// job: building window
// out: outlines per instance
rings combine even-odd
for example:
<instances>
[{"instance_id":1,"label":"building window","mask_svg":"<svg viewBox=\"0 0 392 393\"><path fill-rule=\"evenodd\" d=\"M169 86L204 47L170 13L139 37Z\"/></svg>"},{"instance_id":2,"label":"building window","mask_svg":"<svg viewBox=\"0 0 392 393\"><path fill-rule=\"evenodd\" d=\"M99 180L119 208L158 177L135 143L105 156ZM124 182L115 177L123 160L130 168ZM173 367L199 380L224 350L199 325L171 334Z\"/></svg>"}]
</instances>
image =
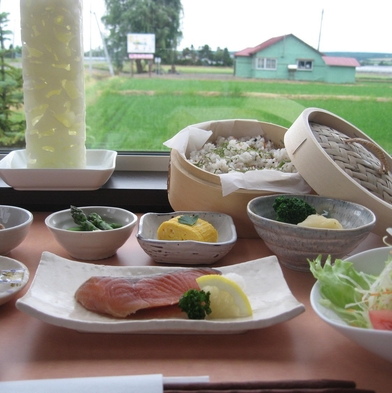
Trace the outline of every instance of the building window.
<instances>
[{"instance_id":1,"label":"building window","mask_svg":"<svg viewBox=\"0 0 392 393\"><path fill-rule=\"evenodd\" d=\"M313 61L311 60L298 60L297 65L297 69L300 70L309 70L309 71L313 69Z\"/></svg>"},{"instance_id":2,"label":"building window","mask_svg":"<svg viewBox=\"0 0 392 393\"><path fill-rule=\"evenodd\" d=\"M273 58L256 58L255 61L255 68L257 69L276 70L277 66L277 60Z\"/></svg>"}]
</instances>

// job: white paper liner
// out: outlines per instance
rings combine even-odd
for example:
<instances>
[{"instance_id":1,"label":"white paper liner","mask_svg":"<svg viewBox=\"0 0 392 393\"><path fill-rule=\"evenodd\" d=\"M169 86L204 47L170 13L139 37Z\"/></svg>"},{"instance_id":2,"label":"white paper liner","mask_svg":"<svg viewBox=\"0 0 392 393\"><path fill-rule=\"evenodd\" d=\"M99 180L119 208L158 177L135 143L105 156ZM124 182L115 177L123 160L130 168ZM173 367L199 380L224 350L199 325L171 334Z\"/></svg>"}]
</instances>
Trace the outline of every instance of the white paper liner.
<instances>
[{"instance_id":1,"label":"white paper liner","mask_svg":"<svg viewBox=\"0 0 392 393\"><path fill-rule=\"evenodd\" d=\"M254 170L243 173L239 172L233 172L219 175L222 187L222 195L226 196L234 192L239 189L265 191L282 193L303 194L309 194L312 190L310 187L299 173L288 173L275 170L263 169L265 170ZM177 150L186 160L190 152L196 150L200 150L204 145L212 134L212 131L207 131L194 126L189 126L178 132L175 136L163 143L166 147Z\"/></svg>"}]
</instances>

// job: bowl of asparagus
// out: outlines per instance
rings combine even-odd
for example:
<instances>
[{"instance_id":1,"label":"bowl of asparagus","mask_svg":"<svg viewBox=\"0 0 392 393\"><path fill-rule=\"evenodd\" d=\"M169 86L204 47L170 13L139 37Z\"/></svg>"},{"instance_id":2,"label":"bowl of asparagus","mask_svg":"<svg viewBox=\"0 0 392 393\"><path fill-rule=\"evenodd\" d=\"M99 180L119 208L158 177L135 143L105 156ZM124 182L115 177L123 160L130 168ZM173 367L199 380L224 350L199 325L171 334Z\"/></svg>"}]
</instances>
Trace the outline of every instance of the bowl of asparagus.
<instances>
[{"instance_id":1,"label":"bowl of asparagus","mask_svg":"<svg viewBox=\"0 0 392 393\"><path fill-rule=\"evenodd\" d=\"M132 233L137 223L137 216L133 213L127 210L116 207L94 206L78 207L72 206L68 209L62 210L51 214L46 218L45 223L57 241L73 258L83 260L99 260L108 258L116 254L117 250L125 243Z\"/></svg>"}]
</instances>

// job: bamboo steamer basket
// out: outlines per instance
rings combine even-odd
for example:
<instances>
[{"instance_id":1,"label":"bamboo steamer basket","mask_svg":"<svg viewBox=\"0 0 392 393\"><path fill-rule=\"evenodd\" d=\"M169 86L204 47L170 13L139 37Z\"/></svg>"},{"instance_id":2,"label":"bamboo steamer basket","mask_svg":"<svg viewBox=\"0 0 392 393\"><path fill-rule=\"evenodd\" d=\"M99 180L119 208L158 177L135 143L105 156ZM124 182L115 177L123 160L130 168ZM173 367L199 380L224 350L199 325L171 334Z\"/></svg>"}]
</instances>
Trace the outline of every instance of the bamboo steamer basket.
<instances>
[{"instance_id":1,"label":"bamboo steamer basket","mask_svg":"<svg viewBox=\"0 0 392 393\"><path fill-rule=\"evenodd\" d=\"M285 134L284 143L290 158L298 171L318 195L355 202L372 210L376 216L376 225L372 231L378 235L386 236L386 228L392 227L392 175L390 171L392 167L392 157L364 133L354 126L343 119L327 111L316 108L308 108L303 111Z\"/></svg>"},{"instance_id":2,"label":"bamboo steamer basket","mask_svg":"<svg viewBox=\"0 0 392 393\"><path fill-rule=\"evenodd\" d=\"M230 215L233 219L237 232L237 236L241 238L259 238L247 214L247 205L250 200L258 196L274 194L274 192L259 190L250 190L240 189L223 197L220 177L197 167L184 158L176 149L172 149L170 155L168 186L168 196L169 202L174 211L218 211ZM196 124L193 126L206 130L213 131L209 141L214 141L219 136L227 137L232 136L238 137L263 135L274 143L276 147L284 148L284 135L287 129L281 126L270 123L261 122L254 120L223 120Z\"/></svg>"}]
</instances>

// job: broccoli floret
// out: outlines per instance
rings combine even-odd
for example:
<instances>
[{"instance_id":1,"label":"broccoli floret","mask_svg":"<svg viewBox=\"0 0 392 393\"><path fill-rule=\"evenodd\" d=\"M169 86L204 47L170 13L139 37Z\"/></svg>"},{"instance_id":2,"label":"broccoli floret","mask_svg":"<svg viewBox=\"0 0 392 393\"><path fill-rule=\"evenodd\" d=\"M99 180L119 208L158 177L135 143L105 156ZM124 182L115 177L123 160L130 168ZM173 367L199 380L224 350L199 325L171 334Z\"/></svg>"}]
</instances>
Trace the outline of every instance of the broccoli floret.
<instances>
[{"instance_id":1,"label":"broccoli floret","mask_svg":"<svg viewBox=\"0 0 392 393\"><path fill-rule=\"evenodd\" d=\"M205 319L206 315L211 314L210 301L210 292L206 292L202 290L190 289L182 295L179 301L179 306L181 310L187 313L189 319Z\"/></svg>"},{"instance_id":2,"label":"broccoli floret","mask_svg":"<svg viewBox=\"0 0 392 393\"><path fill-rule=\"evenodd\" d=\"M312 214L316 214L314 207L309 204L302 199L295 197L279 196L274 200L273 208L276 213L276 220L281 222L290 223L295 225L305 220L308 216Z\"/></svg>"}]
</instances>

